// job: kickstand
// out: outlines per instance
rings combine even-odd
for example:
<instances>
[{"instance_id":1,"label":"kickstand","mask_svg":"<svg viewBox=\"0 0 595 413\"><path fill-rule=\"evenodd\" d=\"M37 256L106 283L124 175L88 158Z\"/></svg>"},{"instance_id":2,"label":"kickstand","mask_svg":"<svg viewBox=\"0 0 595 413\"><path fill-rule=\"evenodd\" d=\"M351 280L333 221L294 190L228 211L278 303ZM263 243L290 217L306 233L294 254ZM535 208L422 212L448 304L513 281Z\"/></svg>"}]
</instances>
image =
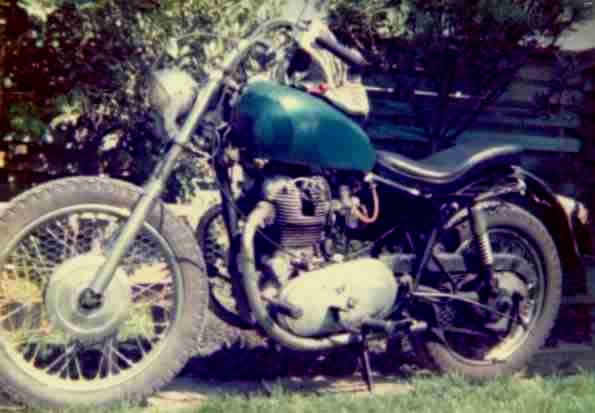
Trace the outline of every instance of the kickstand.
<instances>
[{"instance_id":1,"label":"kickstand","mask_svg":"<svg viewBox=\"0 0 595 413\"><path fill-rule=\"evenodd\" d=\"M372 374L369 354L369 350L367 338L364 335L361 345L360 349L361 353L361 359L362 375L365 382L370 393L374 392L374 386Z\"/></svg>"}]
</instances>

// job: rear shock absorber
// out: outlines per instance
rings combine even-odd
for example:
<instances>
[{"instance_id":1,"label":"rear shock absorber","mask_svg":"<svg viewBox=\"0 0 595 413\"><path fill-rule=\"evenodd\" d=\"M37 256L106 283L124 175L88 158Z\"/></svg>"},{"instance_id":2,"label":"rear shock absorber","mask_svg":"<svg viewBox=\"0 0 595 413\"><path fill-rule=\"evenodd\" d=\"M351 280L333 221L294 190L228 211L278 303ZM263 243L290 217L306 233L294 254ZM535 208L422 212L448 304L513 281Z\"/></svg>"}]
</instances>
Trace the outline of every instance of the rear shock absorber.
<instances>
[{"instance_id":1,"label":"rear shock absorber","mask_svg":"<svg viewBox=\"0 0 595 413\"><path fill-rule=\"evenodd\" d=\"M494 279L493 274L493 269L494 259L493 252L488 233L487 221L479 203L475 203L470 207L471 227L472 233L477 244L479 255L481 271L485 281L487 281L487 285L491 285Z\"/></svg>"}]
</instances>

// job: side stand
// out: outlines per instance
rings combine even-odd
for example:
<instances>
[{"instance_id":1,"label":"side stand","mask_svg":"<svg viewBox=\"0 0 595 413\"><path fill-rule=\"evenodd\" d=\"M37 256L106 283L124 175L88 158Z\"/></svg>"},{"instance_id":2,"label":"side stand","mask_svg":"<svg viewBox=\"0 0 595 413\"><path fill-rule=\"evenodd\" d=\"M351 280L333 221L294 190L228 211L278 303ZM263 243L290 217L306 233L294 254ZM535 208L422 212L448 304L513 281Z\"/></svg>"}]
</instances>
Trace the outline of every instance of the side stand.
<instances>
[{"instance_id":1,"label":"side stand","mask_svg":"<svg viewBox=\"0 0 595 413\"><path fill-rule=\"evenodd\" d=\"M374 386L372 374L369 354L369 350L368 341L366 335L364 334L360 349L360 358L361 362L362 374L364 380L367 386L369 392L374 392Z\"/></svg>"}]
</instances>

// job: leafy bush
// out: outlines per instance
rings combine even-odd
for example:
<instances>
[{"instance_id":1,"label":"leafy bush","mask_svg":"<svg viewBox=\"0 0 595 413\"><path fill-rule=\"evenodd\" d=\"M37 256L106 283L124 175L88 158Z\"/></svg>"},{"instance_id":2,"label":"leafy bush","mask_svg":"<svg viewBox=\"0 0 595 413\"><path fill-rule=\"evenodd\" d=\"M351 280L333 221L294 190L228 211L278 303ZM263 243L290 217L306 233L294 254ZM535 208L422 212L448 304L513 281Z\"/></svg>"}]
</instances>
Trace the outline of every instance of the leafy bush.
<instances>
[{"instance_id":1,"label":"leafy bush","mask_svg":"<svg viewBox=\"0 0 595 413\"><path fill-rule=\"evenodd\" d=\"M231 45L225 39L238 39L253 23L266 17L259 9L275 14L282 0L275 0L269 9L262 9L262 0L0 0L0 136L5 136L0 149L9 151L9 163L18 159L24 165L37 165L37 170L51 177L75 174L106 174L139 183L144 181L164 148L145 98L145 80L150 70L165 65L176 65L190 71L199 80L203 79ZM507 77L518 68L521 46L534 45L547 38L554 39L580 14L574 0L330 0L330 15L333 29L342 40L356 46L370 59L390 70L395 67L413 72L420 65L426 68L423 80L413 73L411 82L427 82L428 86L446 95L453 86L453 67L464 79L470 93L495 97L506 84ZM207 165L186 160L181 163L169 186L168 200L189 196L197 185L210 185ZM468 122L467 116L457 119L439 116L424 124L433 141L448 143ZM32 143L37 148L28 156L14 154L19 142ZM215 32L221 36L214 40L208 32Z\"/></svg>"},{"instance_id":2,"label":"leafy bush","mask_svg":"<svg viewBox=\"0 0 595 413\"><path fill-rule=\"evenodd\" d=\"M414 87L405 88L409 94L405 96L418 114L434 151L443 146L450 146L459 134L468 128L479 113L504 92L517 72L536 48L555 51L556 39L576 21L584 17L587 3L581 0L333 0L330 16L333 28L342 40L356 46L370 60L397 76L402 76L403 84L437 92L439 98L433 99L420 98L411 94ZM462 109L453 112L449 96L457 91L481 98L467 103Z\"/></svg>"},{"instance_id":3,"label":"leafy bush","mask_svg":"<svg viewBox=\"0 0 595 413\"><path fill-rule=\"evenodd\" d=\"M75 1L51 0L3 0L0 6L5 9L11 32L5 33L3 87L6 96L4 107L10 108L3 124L0 115L0 134L3 128L13 150L16 142L23 141L41 144L42 157L47 164L47 172L55 176L78 174L107 174L141 184L145 180L162 151L163 145L145 96L147 75L153 68L165 65L176 65L192 72L197 79L203 79L212 67L205 64L216 62L229 46L224 39L239 39L254 22L267 16L256 12L264 1L252 0L122 0ZM169 187L168 199L190 196L197 181L196 176L204 176L205 167L187 160L182 162ZM216 32L222 38L212 39L210 32ZM275 12L276 1L266 12Z\"/></svg>"}]
</instances>

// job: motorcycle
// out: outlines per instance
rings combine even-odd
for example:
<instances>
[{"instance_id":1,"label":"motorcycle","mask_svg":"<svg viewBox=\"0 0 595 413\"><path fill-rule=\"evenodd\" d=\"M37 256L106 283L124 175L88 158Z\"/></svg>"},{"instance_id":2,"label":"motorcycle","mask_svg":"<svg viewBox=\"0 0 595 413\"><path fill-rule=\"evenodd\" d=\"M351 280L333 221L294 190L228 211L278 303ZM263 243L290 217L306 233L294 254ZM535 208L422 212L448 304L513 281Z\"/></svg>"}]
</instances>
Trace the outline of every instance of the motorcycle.
<instances>
[{"instance_id":1,"label":"motorcycle","mask_svg":"<svg viewBox=\"0 0 595 413\"><path fill-rule=\"evenodd\" d=\"M170 381L199 346L212 301L221 304L207 273L203 254L191 229L159 200L179 156L186 152L207 158L213 167L221 194L221 214L230 243L224 266L228 276L225 308L234 322L256 330L279 345L298 351L318 351L352 347L360 350L365 381L373 389L368 352L369 340L408 336L418 352L442 370L484 379L520 370L545 341L555 321L561 298L562 274L577 270L581 256L574 229L581 222L540 179L514 164L522 149L511 145L463 144L415 161L395 153L375 149L362 128L331 101L279 82L246 78L244 64L251 58L276 64L286 56L265 40L271 31L287 25L284 21L265 22L226 56L220 71L214 71L200 87L189 74L175 68L153 72L150 93L152 107L161 115L169 143L166 153L143 188L105 177L76 177L57 180L34 188L13 199L0 218L0 341L0 384L19 401L34 406L106 405L121 400L140 401ZM363 59L328 36L314 39L322 48L351 65L364 65Z\"/></svg>"}]
</instances>

